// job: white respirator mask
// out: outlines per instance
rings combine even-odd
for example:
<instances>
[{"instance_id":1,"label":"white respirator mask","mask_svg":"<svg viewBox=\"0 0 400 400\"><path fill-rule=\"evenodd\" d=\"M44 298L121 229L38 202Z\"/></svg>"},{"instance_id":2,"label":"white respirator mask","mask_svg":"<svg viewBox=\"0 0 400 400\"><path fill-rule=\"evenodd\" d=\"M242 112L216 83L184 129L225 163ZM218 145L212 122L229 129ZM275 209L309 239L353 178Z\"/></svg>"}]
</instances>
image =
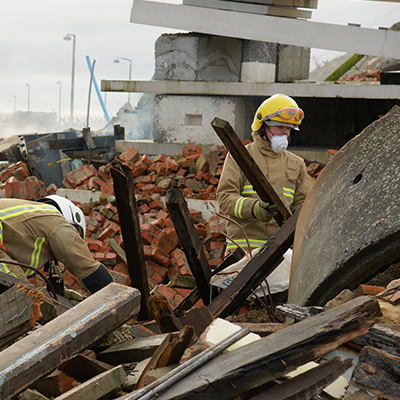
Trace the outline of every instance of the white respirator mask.
<instances>
[{"instance_id":1,"label":"white respirator mask","mask_svg":"<svg viewBox=\"0 0 400 400\"><path fill-rule=\"evenodd\" d=\"M288 145L288 139L286 135L275 135L270 139L272 151L276 153L281 153L287 149Z\"/></svg>"}]
</instances>

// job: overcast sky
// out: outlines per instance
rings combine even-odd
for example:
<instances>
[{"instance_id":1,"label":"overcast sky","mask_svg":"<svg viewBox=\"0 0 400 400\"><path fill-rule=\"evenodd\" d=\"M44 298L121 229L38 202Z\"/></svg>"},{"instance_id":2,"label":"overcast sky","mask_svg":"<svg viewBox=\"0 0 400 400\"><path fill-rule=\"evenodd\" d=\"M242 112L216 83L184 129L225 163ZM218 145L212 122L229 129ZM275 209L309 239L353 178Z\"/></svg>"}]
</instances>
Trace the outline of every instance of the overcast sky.
<instances>
[{"instance_id":1,"label":"overcast sky","mask_svg":"<svg viewBox=\"0 0 400 400\"><path fill-rule=\"evenodd\" d=\"M72 55L72 41L62 40L67 33L76 34L75 99L75 112L86 115L90 75L86 60L87 55L96 62L94 73L99 86L102 79L129 79L129 62L122 60L118 65L112 61L117 57L124 57L132 60L132 80L149 80L154 72L154 42L163 33L176 31L167 29L129 23L133 0L2 0L2 11L0 17L0 88L0 112L10 112L15 109L26 111L28 106L28 90L30 90L29 103L31 111L59 112L59 90L61 85L61 113L69 114L70 106ZM358 23L367 28L389 27L394 23L400 21L400 4L395 2L355 0L319 0L318 10L313 10L313 21L333 23L337 24ZM108 112L112 117L127 100L128 95L119 93L107 93L105 101ZM317 50L312 53L313 62L322 62L339 54L331 51ZM91 109L92 114L102 114L102 110L93 87ZM131 101L134 106L140 94L131 94ZM180 3L180 0L161 0L172 3Z\"/></svg>"}]
</instances>

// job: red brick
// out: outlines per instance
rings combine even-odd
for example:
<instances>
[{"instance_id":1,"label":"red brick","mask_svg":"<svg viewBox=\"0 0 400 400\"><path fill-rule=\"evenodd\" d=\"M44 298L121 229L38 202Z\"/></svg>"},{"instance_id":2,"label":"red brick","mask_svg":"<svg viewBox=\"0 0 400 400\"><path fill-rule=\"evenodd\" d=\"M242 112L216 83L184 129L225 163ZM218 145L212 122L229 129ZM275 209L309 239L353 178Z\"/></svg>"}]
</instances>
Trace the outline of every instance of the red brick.
<instances>
[{"instance_id":1,"label":"red brick","mask_svg":"<svg viewBox=\"0 0 400 400\"><path fill-rule=\"evenodd\" d=\"M83 166L70 172L66 175L66 179L70 184L73 188L75 188L80 185L91 177L95 175L96 171L94 167L90 165L84 164Z\"/></svg>"},{"instance_id":2,"label":"red brick","mask_svg":"<svg viewBox=\"0 0 400 400\"><path fill-rule=\"evenodd\" d=\"M219 181L220 180L216 177L212 177L209 179L209 183L215 186L218 185Z\"/></svg>"},{"instance_id":3,"label":"red brick","mask_svg":"<svg viewBox=\"0 0 400 400\"><path fill-rule=\"evenodd\" d=\"M222 241L211 241L209 245L209 250L221 250L225 249L225 247L226 243Z\"/></svg>"},{"instance_id":4,"label":"red brick","mask_svg":"<svg viewBox=\"0 0 400 400\"><path fill-rule=\"evenodd\" d=\"M140 175L142 176L137 176L137 177L133 179L134 184L142 183L146 184L151 183L153 182L152 177L151 175Z\"/></svg>"},{"instance_id":5,"label":"red brick","mask_svg":"<svg viewBox=\"0 0 400 400\"><path fill-rule=\"evenodd\" d=\"M165 267L158 264L151 260L147 260L146 263L148 268L152 270L153 272L157 272L158 274L164 278L166 276L168 269Z\"/></svg>"},{"instance_id":6,"label":"red brick","mask_svg":"<svg viewBox=\"0 0 400 400\"><path fill-rule=\"evenodd\" d=\"M73 187L69 182L67 179L64 179L62 182L62 186L67 189L73 189Z\"/></svg>"},{"instance_id":7,"label":"red brick","mask_svg":"<svg viewBox=\"0 0 400 400\"><path fill-rule=\"evenodd\" d=\"M159 200L158 201L154 201L149 204L149 208L152 209L157 209L155 208L162 209L165 207L165 206L163 201Z\"/></svg>"},{"instance_id":8,"label":"red brick","mask_svg":"<svg viewBox=\"0 0 400 400\"><path fill-rule=\"evenodd\" d=\"M148 167L142 160L143 159L139 159L134 165L132 171L133 178L135 178L145 173Z\"/></svg>"},{"instance_id":9,"label":"red brick","mask_svg":"<svg viewBox=\"0 0 400 400\"><path fill-rule=\"evenodd\" d=\"M177 177L184 177L187 172L184 168L182 168L178 170L176 174Z\"/></svg>"},{"instance_id":10,"label":"red brick","mask_svg":"<svg viewBox=\"0 0 400 400\"><path fill-rule=\"evenodd\" d=\"M146 249L145 254L146 259L148 259L152 260L157 263L166 267L168 267L170 260L169 255L159 248L153 245L151 245Z\"/></svg>"},{"instance_id":11,"label":"red brick","mask_svg":"<svg viewBox=\"0 0 400 400\"><path fill-rule=\"evenodd\" d=\"M226 231L225 222L217 216L212 216L211 218L210 216L208 223L208 227L209 231L213 237L217 237L221 236L221 232L225 232Z\"/></svg>"},{"instance_id":12,"label":"red brick","mask_svg":"<svg viewBox=\"0 0 400 400\"><path fill-rule=\"evenodd\" d=\"M189 269L184 266L185 267L181 267L179 270L180 275L184 276L191 277L192 275Z\"/></svg>"},{"instance_id":13,"label":"red brick","mask_svg":"<svg viewBox=\"0 0 400 400\"><path fill-rule=\"evenodd\" d=\"M196 199L203 200L208 200L210 198L210 194L206 192L202 192L204 193L199 193L196 197Z\"/></svg>"},{"instance_id":14,"label":"red brick","mask_svg":"<svg viewBox=\"0 0 400 400\"><path fill-rule=\"evenodd\" d=\"M152 161L153 163L160 162L164 162L166 160L167 156L166 154L160 154L156 156L155 156Z\"/></svg>"},{"instance_id":15,"label":"red brick","mask_svg":"<svg viewBox=\"0 0 400 400\"><path fill-rule=\"evenodd\" d=\"M179 168L178 163L172 158L167 158L164 163L167 169L168 170L173 171L177 171Z\"/></svg>"},{"instance_id":16,"label":"red brick","mask_svg":"<svg viewBox=\"0 0 400 400\"><path fill-rule=\"evenodd\" d=\"M121 263L116 264L113 268L114 271L125 274L129 276L129 272L128 267L125 263L121 262Z\"/></svg>"},{"instance_id":17,"label":"red brick","mask_svg":"<svg viewBox=\"0 0 400 400\"><path fill-rule=\"evenodd\" d=\"M57 186L53 183L51 183L46 189L46 191L47 195L51 195L56 194L57 188Z\"/></svg>"},{"instance_id":18,"label":"red brick","mask_svg":"<svg viewBox=\"0 0 400 400\"><path fill-rule=\"evenodd\" d=\"M213 269L217 267L221 264L222 260L221 258L217 258L213 259L209 259L208 262L208 263L211 269L212 267Z\"/></svg>"},{"instance_id":19,"label":"red brick","mask_svg":"<svg viewBox=\"0 0 400 400\"><path fill-rule=\"evenodd\" d=\"M208 171L203 175L203 179L207 181L212 177L211 173Z\"/></svg>"},{"instance_id":20,"label":"red brick","mask_svg":"<svg viewBox=\"0 0 400 400\"><path fill-rule=\"evenodd\" d=\"M156 170L159 175L164 176L165 174L166 169L167 169L164 163L160 162L159 161L156 165Z\"/></svg>"},{"instance_id":21,"label":"red brick","mask_svg":"<svg viewBox=\"0 0 400 400\"><path fill-rule=\"evenodd\" d=\"M163 209L159 211L156 216L156 219L160 219L167 218L169 216L168 212Z\"/></svg>"},{"instance_id":22,"label":"red brick","mask_svg":"<svg viewBox=\"0 0 400 400\"><path fill-rule=\"evenodd\" d=\"M155 291L155 292L164 296L170 302L172 302L177 294L173 289L168 287L164 285L159 285Z\"/></svg>"},{"instance_id":23,"label":"red brick","mask_svg":"<svg viewBox=\"0 0 400 400\"><path fill-rule=\"evenodd\" d=\"M185 188L182 190L185 195L188 196L192 195L193 193L193 189L189 188Z\"/></svg>"},{"instance_id":24,"label":"red brick","mask_svg":"<svg viewBox=\"0 0 400 400\"><path fill-rule=\"evenodd\" d=\"M94 252L94 258L99 261L102 262L105 258L105 253L100 252L96 252L95 254Z\"/></svg>"},{"instance_id":25,"label":"red brick","mask_svg":"<svg viewBox=\"0 0 400 400\"><path fill-rule=\"evenodd\" d=\"M335 154L337 154L338 151L333 149L328 149L330 150L327 150L326 156L328 160L328 161L332 159Z\"/></svg>"},{"instance_id":26,"label":"red brick","mask_svg":"<svg viewBox=\"0 0 400 400\"><path fill-rule=\"evenodd\" d=\"M117 283L123 284L129 286L131 286L131 282L129 276L125 275L127 274L120 273L116 271L112 270L109 271L113 278L113 281Z\"/></svg>"},{"instance_id":27,"label":"red brick","mask_svg":"<svg viewBox=\"0 0 400 400\"><path fill-rule=\"evenodd\" d=\"M138 211L143 214L148 213L150 211L150 207L146 204L145 205L144 203L139 206Z\"/></svg>"},{"instance_id":28,"label":"red brick","mask_svg":"<svg viewBox=\"0 0 400 400\"><path fill-rule=\"evenodd\" d=\"M132 146L128 146L120 155L119 158L121 162L131 167L132 168L137 160L139 159L139 150L132 147Z\"/></svg>"}]
</instances>

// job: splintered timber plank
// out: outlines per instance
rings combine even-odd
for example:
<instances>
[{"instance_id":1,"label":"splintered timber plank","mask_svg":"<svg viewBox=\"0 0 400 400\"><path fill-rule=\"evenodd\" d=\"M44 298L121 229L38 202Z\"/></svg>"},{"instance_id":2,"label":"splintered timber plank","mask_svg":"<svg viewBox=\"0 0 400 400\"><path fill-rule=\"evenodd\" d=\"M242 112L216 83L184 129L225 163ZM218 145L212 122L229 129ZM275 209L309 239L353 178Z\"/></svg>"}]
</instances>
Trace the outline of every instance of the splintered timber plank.
<instances>
[{"instance_id":1,"label":"splintered timber plank","mask_svg":"<svg viewBox=\"0 0 400 400\"><path fill-rule=\"evenodd\" d=\"M284 222L289 219L291 214L286 208L276 192L270 184L261 170L249 153L230 124L226 121L219 118L214 118L211 124L213 128L221 140L225 145L261 199L272 204L278 204L281 209L274 218L279 225L282 226Z\"/></svg>"},{"instance_id":2,"label":"splintered timber plank","mask_svg":"<svg viewBox=\"0 0 400 400\"><path fill-rule=\"evenodd\" d=\"M118 161L114 161L112 165L111 172L114 184L114 190L119 214L119 218L124 244L127 263L131 285L139 290L141 294L141 309L139 315L139 320L149 320L151 316L148 304L149 294L150 296L143 244L134 189L132 170L127 166Z\"/></svg>"},{"instance_id":3,"label":"splintered timber plank","mask_svg":"<svg viewBox=\"0 0 400 400\"><path fill-rule=\"evenodd\" d=\"M195 398L199 400L221 400L230 399L251 389L272 381L306 363L315 360L321 356L328 353L349 340L366 332L368 328L379 320L382 314L376 298L363 296L352 300L344 304L305 320L292 325L287 328L227 353L220 355L195 371L158 396L158 400L180 399L181 400Z\"/></svg>"},{"instance_id":4,"label":"splintered timber plank","mask_svg":"<svg viewBox=\"0 0 400 400\"><path fill-rule=\"evenodd\" d=\"M149 306L156 321L162 333L166 333L173 332L181 330L183 326L173 312L168 301L164 295L156 294L157 295L152 294L149 299Z\"/></svg>"},{"instance_id":5,"label":"splintered timber plank","mask_svg":"<svg viewBox=\"0 0 400 400\"><path fill-rule=\"evenodd\" d=\"M353 365L351 357L341 362L340 356L336 356L328 361L287 381L277 385L268 390L262 392L255 396L250 398L250 400L261 400L265 399L284 400L308 400L321 393L323 389L333 383L336 379L350 368Z\"/></svg>"},{"instance_id":6,"label":"splintered timber plank","mask_svg":"<svg viewBox=\"0 0 400 400\"><path fill-rule=\"evenodd\" d=\"M259 285L264 279L268 277L279 264L284 254L293 242L296 224L300 210L299 208L280 229L261 249L247 264L230 285L211 302L208 307L214 318L219 316L223 318L229 315L251 294L251 290Z\"/></svg>"},{"instance_id":7,"label":"splintered timber plank","mask_svg":"<svg viewBox=\"0 0 400 400\"><path fill-rule=\"evenodd\" d=\"M211 277L211 271L200 239L195 227L182 192L178 188L173 188L168 191L166 198L166 205L171 218L189 264L192 273L195 279L202 299L204 304L208 305L210 301L210 288L209 281Z\"/></svg>"},{"instance_id":8,"label":"splintered timber plank","mask_svg":"<svg viewBox=\"0 0 400 400\"><path fill-rule=\"evenodd\" d=\"M380 350L367 346L362 349L359 356L358 364L356 365L351 378L351 383L357 387L364 389L386 399L400 399L400 377L399 368L400 358Z\"/></svg>"},{"instance_id":9,"label":"splintered timber plank","mask_svg":"<svg viewBox=\"0 0 400 400\"><path fill-rule=\"evenodd\" d=\"M59 396L54 399L57 400L97 400L109 397L114 392L124 384L127 380L126 374L122 366L117 366L110 370L106 371Z\"/></svg>"},{"instance_id":10,"label":"splintered timber plank","mask_svg":"<svg viewBox=\"0 0 400 400\"><path fill-rule=\"evenodd\" d=\"M92 295L74 307L1 352L0 363L0 398L6 399L18 393L54 369L62 362L68 359L116 328L139 313L140 293L136 289L115 283L111 283L101 290Z\"/></svg>"}]
</instances>

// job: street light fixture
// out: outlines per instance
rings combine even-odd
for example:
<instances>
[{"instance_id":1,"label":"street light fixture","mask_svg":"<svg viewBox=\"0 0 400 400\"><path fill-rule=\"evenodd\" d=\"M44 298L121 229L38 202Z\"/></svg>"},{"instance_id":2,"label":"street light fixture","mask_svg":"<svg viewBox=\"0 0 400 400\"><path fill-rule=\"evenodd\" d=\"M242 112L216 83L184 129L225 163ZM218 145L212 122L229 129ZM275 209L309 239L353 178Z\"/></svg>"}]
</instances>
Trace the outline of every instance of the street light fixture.
<instances>
[{"instance_id":1,"label":"street light fixture","mask_svg":"<svg viewBox=\"0 0 400 400\"><path fill-rule=\"evenodd\" d=\"M129 81L131 81L131 76L132 64L132 60L127 58L121 57L117 57L114 61L114 63L119 63L120 61L118 60L124 60L129 62ZM130 91L128 94L128 101L130 104Z\"/></svg>"},{"instance_id":2,"label":"street light fixture","mask_svg":"<svg viewBox=\"0 0 400 400\"><path fill-rule=\"evenodd\" d=\"M27 110L29 113L30 109L30 85L28 82L25 86L29 87L28 88L28 105Z\"/></svg>"},{"instance_id":3,"label":"street light fixture","mask_svg":"<svg viewBox=\"0 0 400 400\"><path fill-rule=\"evenodd\" d=\"M76 35L74 34L67 34L63 39L68 41L72 39L73 41L72 60L72 64L71 85L71 94L70 115L70 119L71 123L73 122L73 118L74 100L74 85L75 65L75 51Z\"/></svg>"},{"instance_id":4,"label":"street light fixture","mask_svg":"<svg viewBox=\"0 0 400 400\"><path fill-rule=\"evenodd\" d=\"M58 115L59 113L59 117L60 119L61 111L61 91L62 85L61 81L57 81L57 83L59 86L59 110Z\"/></svg>"}]
</instances>

